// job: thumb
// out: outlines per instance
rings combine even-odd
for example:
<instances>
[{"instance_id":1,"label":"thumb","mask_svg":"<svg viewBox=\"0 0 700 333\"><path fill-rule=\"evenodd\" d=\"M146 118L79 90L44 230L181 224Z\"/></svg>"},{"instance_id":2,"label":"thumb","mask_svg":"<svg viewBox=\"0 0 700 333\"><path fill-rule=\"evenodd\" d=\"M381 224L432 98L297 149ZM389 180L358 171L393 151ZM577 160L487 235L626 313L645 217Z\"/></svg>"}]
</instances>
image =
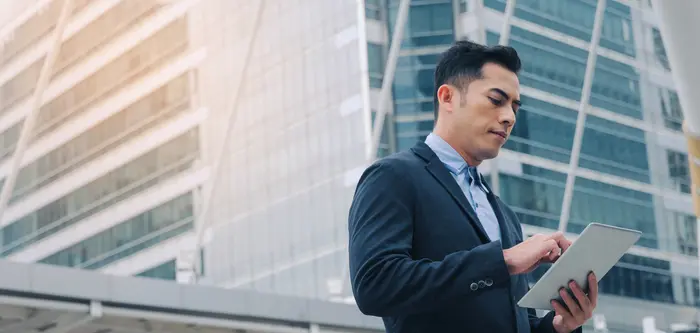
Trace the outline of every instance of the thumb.
<instances>
[{"instance_id":1,"label":"thumb","mask_svg":"<svg viewBox=\"0 0 700 333\"><path fill-rule=\"evenodd\" d=\"M552 322L554 327L561 327L563 324L563 316L559 314L555 315Z\"/></svg>"}]
</instances>

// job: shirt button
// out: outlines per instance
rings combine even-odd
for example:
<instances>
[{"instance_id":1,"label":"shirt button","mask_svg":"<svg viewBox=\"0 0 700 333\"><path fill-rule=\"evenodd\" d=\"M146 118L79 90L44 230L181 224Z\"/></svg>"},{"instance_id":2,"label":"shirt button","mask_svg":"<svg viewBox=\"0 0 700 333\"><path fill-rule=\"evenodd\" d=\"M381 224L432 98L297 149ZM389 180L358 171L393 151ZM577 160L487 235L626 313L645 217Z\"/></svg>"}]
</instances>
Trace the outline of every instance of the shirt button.
<instances>
[{"instance_id":1,"label":"shirt button","mask_svg":"<svg viewBox=\"0 0 700 333\"><path fill-rule=\"evenodd\" d=\"M475 291L480 287L476 284L478 283L471 283L470 288L473 291Z\"/></svg>"}]
</instances>

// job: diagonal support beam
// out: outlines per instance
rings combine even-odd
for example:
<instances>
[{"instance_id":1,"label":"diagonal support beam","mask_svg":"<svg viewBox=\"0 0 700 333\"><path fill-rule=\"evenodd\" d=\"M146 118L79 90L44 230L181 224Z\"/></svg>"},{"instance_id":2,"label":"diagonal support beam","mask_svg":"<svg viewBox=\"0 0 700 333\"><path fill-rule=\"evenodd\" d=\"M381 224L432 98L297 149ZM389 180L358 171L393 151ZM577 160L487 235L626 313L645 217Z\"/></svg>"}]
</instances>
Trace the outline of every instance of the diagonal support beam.
<instances>
[{"instance_id":1,"label":"diagonal support beam","mask_svg":"<svg viewBox=\"0 0 700 333\"><path fill-rule=\"evenodd\" d=\"M367 163L371 165L376 159L386 116L388 112L389 104L391 97L391 88L393 84L397 64L405 29L408 19L411 0L401 0L398 10L390 47L385 68L378 106L372 130L371 144L367 152ZM346 262L342 267L341 281L335 281L339 288L333 292L341 296L347 288L350 281L349 262Z\"/></svg>"},{"instance_id":2,"label":"diagonal support beam","mask_svg":"<svg viewBox=\"0 0 700 333\"><path fill-rule=\"evenodd\" d=\"M0 222L6 209L13 190L19 169L20 163L23 158L24 152L33 134L33 130L41 107L43 103L43 95L52 73L54 64L60 51L60 47L62 42L62 37L73 6L73 0L65 0L55 30L54 28L52 42L44 61L32 99L31 109L24 121L17 145L11 161L11 167L10 171L6 177L0 193Z\"/></svg>"},{"instance_id":3,"label":"diagonal support beam","mask_svg":"<svg viewBox=\"0 0 700 333\"><path fill-rule=\"evenodd\" d=\"M372 138L371 145L368 151L367 159L368 163L372 163L376 159L381 138L384 127L385 118L389 108L389 102L391 98L391 90L393 83L399 54L410 7L410 0L401 0L397 15L397 20L394 27L394 32L392 36L391 43L384 72L381 90L378 103L378 107L372 129Z\"/></svg>"},{"instance_id":4,"label":"diagonal support beam","mask_svg":"<svg viewBox=\"0 0 700 333\"><path fill-rule=\"evenodd\" d=\"M193 258L192 276L196 283L202 275L202 266L201 257L199 253L202 247L204 231L209 224L209 214L212 198L217 184L217 180L221 171L221 166L228 146L226 143L230 142L234 126L236 122L238 113L240 98L246 81L250 60L252 56L254 44L257 39L266 2L265 0L259 0L256 14L253 25L253 31L249 41L244 60L242 73L239 77L238 87L233 93L229 105L231 106L227 116L227 124L224 135L224 140L213 162L213 168L212 177L204 188L205 192L202 198L202 208L199 215L196 220L196 233L195 246Z\"/></svg>"},{"instance_id":5,"label":"diagonal support beam","mask_svg":"<svg viewBox=\"0 0 700 333\"><path fill-rule=\"evenodd\" d=\"M575 181L575 175L578 165L584 130L585 129L586 113L589 107L589 103L597 58L597 54L606 5L606 0L598 0L595 15L592 35L588 51L588 55L581 97L579 104L576 125L565 190L561 210L559 225L559 230L565 232L567 229L572 201Z\"/></svg>"}]
</instances>

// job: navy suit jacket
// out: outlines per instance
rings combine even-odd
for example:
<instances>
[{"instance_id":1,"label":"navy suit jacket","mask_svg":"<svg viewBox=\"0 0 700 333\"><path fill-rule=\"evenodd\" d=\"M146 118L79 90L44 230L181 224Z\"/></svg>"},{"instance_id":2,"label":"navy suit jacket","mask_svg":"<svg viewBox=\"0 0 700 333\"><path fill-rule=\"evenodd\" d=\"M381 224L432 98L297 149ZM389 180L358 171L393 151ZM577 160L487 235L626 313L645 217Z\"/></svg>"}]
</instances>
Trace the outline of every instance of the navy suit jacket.
<instances>
[{"instance_id":1,"label":"navy suit jacket","mask_svg":"<svg viewBox=\"0 0 700 333\"><path fill-rule=\"evenodd\" d=\"M364 314L382 317L388 333L424 332L429 333L473 332L484 333L508 332L527 333L555 333L552 326L553 312L539 319L534 311L518 307L516 303L527 291L529 286L525 275L510 276L503 257L503 249L512 247L524 239L516 214L496 196L489 194L488 198L497 216L501 230L501 241L490 241L463 193L445 166L427 145L421 142L410 150L381 159L369 167L360 178L349 213L349 258L351 283L357 305Z\"/></svg>"}]
</instances>

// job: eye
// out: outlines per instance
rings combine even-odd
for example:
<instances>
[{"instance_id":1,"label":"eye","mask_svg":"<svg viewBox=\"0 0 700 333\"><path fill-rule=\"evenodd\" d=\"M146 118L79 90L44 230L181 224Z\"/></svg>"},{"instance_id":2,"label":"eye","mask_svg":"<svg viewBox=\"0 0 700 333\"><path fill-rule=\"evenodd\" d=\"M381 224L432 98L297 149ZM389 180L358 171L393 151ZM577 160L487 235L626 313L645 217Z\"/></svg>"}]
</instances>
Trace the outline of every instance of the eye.
<instances>
[{"instance_id":1,"label":"eye","mask_svg":"<svg viewBox=\"0 0 700 333\"><path fill-rule=\"evenodd\" d=\"M496 106L500 106L503 105L504 101L503 99L491 97L488 97L488 98L491 102L493 104Z\"/></svg>"}]
</instances>

